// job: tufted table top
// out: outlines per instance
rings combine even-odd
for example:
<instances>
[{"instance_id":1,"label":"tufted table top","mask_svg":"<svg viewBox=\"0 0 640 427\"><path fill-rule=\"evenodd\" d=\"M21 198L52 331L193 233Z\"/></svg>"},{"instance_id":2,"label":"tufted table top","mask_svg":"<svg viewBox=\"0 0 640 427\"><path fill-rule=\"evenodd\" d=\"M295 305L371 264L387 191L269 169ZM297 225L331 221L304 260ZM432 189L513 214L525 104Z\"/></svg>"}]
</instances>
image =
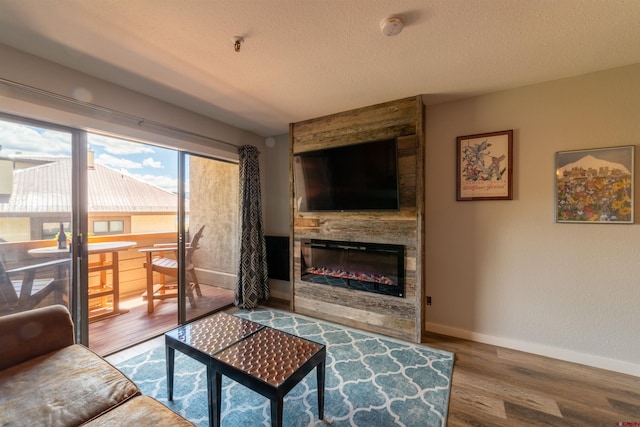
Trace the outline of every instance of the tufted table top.
<instances>
[{"instance_id":1,"label":"tufted table top","mask_svg":"<svg viewBox=\"0 0 640 427\"><path fill-rule=\"evenodd\" d=\"M221 376L224 375L247 387L271 400L271 413L272 427L282 427L283 397L312 370L316 369L318 392L318 415L321 420L324 415L324 392L326 347L321 344L238 317L221 312L177 328L165 334L167 357L167 385L168 401L173 400L173 390L175 363L175 349L207 365L209 423L210 427L219 427L221 411Z\"/></svg>"},{"instance_id":2,"label":"tufted table top","mask_svg":"<svg viewBox=\"0 0 640 427\"><path fill-rule=\"evenodd\" d=\"M317 343L270 328L266 327L215 355L215 359L277 387L293 374L319 351L323 346Z\"/></svg>"},{"instance_id":3,"label":"tufted table top","mask_svg":"<svg viewBox=\"0 0 640 427\"><path fill-rule=\"evenodd\" d=\"M246 337L263 328L265 326L222 312L213 315L177 328L166 333L165 336L170 338L175 341L207 355L212 356L216 354Z\"/></svg>"}]
</instances>

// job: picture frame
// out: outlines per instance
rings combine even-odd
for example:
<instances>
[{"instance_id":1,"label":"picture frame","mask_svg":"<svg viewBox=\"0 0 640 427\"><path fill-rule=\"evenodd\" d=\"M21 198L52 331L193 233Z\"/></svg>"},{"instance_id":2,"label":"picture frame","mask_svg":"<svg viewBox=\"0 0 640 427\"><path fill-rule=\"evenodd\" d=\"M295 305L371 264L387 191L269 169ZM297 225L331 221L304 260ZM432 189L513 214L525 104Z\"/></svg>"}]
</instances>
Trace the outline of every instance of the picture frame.
<instances>
[{"instance_id":1,"label":"picture frame","mask_svg":"<svg viewBox=\"0 0 640 427\"><path fill-rule=\"evenodd\" d=\"M461 201L494 200L513 200L513 130L504 130L502 131L462 136L456 138L457 159L456 200Z\"/></svg>"},{"instance_id":2,"label":"picture frame","mask_svg":"<svg viewBox=\"0 0 640 427\"><path fill-rule=\"evenodd\" d=\"M634 170L635 154L635 146L622 146L557 152L555 157L555 222L560 223L605 223L634 224L634 190L635 174Z\"/></svg>"}]
</instances>

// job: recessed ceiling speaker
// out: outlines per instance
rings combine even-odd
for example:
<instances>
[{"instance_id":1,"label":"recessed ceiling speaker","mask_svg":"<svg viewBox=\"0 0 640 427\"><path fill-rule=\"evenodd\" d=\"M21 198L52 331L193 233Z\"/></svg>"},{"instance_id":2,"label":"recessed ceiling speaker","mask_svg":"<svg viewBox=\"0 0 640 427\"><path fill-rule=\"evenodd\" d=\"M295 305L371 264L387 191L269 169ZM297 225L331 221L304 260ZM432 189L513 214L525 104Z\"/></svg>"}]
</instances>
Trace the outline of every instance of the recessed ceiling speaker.
<instances>
[{"instance_id":1,"label":"recessed ceiling speaker","mask_svg":"<svg viewBox=\"0 0 640 427\"><path fill-rule=\"evenodd\" d=\"M397 17L389 17L381 20L380 26L382 33L388 36L394 36L398 34L402 31L404 24L401 18Z\"/></svg>"},{"instance_id":2,"label":"recessed ceiling speaker","mask_svg":"<svg viewBox=\"0 0 640 427\"><path fill-rule=\"evenodd\" d=\"M274 147L276 142L274 137L268 137L266 138L265 139L265 145L269 148L270 148Z\"/></svg>"}]
</instances>

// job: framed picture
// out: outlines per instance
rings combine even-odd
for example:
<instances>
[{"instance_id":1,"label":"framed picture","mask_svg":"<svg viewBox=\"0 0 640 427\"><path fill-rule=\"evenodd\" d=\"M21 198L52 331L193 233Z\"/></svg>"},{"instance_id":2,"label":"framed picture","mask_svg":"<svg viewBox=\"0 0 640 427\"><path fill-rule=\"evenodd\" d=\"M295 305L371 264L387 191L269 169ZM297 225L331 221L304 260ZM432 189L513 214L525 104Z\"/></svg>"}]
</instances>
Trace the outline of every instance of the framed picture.
<instances>
[{"instance_id":1,"label":"framed picture","mask_svg":"<svg viewBox=\"0 0 640 427\"><path fill-rule=\"evenodd\" d=\"M555 214L556 222L583 223L617 223L632 224L634 220L634 166L635 146L622 146L616 147L556 152L556 181Z\"/></svg>"},{"instance_id":2,"label":"framed picture","mask_svg":"<svg viewBox=\"0 0 640 427\"><path fill-rule=\"evenodd\" d=\"M512 157L513 141L513 130L506 130L497 132L457 137L457 201L486 200L512 200L512 185L513 161Z\"/></svg>"}]
</instances>

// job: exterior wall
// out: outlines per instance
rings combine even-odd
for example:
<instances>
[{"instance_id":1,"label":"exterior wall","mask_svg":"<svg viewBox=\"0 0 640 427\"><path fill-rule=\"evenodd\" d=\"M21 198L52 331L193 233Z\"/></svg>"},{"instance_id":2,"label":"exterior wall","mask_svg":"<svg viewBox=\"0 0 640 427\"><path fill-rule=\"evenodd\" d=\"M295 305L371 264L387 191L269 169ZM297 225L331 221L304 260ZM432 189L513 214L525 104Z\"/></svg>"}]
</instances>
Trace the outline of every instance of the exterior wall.
<instances>
[{"instance_id":1,"label":"exterior wall","mask_svg":"<svg viewBox=\"0 0 640 427\"><path fill-rule=\"evenodd\" d=\"M205 228L200 243L200 249L194 253L193 261L198 271L198 276L203 283L229 288L233 288L235 284L239 246L238 229L238 213L239 169L237 164L212 160L194 156L190 156L190 195L189 199L190 211L190 229L193 233L204 224Z\"/></svg>"},{"instance_id":2,"label":"exterior wall","mask_svg":"<svg viewBox=\"0 0 640 427\"><path fill-rule=\"evenodd\" d=\"M142 233L164 231L177 231L177 212L176 214L164 215L133 215L130 220L131 224L131 233Z\"/></svg>"},{"instance_id":3,"label":"exterior wall","mask_svg":"<svg viewBox=\"0 0 640 427\"><path fill-rule=\"evenodd\" d=\"M30 218L26 217L3 217L0 221L0 238L8 242L12 242L27 241L31 240L30 229Z\"/></svg>"}]
</instances>

